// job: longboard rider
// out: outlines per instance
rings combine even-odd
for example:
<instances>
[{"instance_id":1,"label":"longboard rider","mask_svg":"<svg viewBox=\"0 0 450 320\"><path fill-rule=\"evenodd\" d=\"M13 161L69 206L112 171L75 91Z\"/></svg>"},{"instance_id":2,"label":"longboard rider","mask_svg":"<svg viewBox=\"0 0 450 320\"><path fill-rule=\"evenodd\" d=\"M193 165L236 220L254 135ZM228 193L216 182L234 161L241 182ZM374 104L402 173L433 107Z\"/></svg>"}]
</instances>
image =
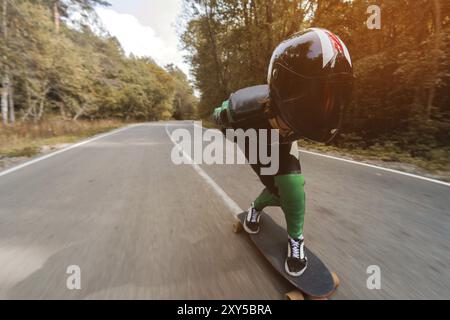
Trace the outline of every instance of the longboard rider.
<instances>
[{"instance_id":1,"label":"longboard rider","mask_svg":"<svg viewBox=\"0 0 450 320\"><path fill-rule=\"evenodd\" d=\"M280 206L284 213L287 225L288 245L285 267L286 272L293 276L299 276L307 269L307 258L305 254L303 232L305 212L305 182L298 157L297 140L301 137L320 142L331 142L337 135L341 124L342 112L350 97L353 78L353 71L351 59L347 47L336 35L325 29L311 28L293 35L278 45L273 53L268 70L268 84L245 88L231 94L230 98L214 111L213 116L216 123L223 128L242 129L278 129L280 138L278 171L272 175L262 175L260 169L265 166L259 161L251 165L265 187L261 194L255 199L248 211L243 228L252 235L260 232L260 213L267 206ZM248 160L248 148L244 148ZM270 140L266 146L269 150Z\"/></svg>"}]
</instances>

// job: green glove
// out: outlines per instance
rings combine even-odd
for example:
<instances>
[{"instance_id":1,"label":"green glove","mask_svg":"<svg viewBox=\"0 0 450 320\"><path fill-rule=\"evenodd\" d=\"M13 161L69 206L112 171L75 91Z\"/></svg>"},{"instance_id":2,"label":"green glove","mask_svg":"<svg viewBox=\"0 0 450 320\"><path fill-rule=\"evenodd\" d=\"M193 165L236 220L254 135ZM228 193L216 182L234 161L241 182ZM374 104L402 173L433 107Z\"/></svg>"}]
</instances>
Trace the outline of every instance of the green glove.
<instances>
[{"instance_id":1,"label":"green glove","mask_svg":"<svg viewBox=\"0 0 450 320\"><path fill-rule=\"evenodd\" d=\"M228 109L229 101L227 100L225 101L224 101L221 107L215 108L213 114L213 118L216 124L220 126L225 127L228 125Z\"/></svg>"},{"instance_id":2,"label":"green glove","mask_svg":"<svg viewBox=\"0 0 450 320\"><path fill-rule=\"evenodd\" d=\"M215 108L213 114L213 119L217 125L221 125L221 116L220 116L222 109L222 107L217 107L219 108Z\"/></svg>"}]
</instances>

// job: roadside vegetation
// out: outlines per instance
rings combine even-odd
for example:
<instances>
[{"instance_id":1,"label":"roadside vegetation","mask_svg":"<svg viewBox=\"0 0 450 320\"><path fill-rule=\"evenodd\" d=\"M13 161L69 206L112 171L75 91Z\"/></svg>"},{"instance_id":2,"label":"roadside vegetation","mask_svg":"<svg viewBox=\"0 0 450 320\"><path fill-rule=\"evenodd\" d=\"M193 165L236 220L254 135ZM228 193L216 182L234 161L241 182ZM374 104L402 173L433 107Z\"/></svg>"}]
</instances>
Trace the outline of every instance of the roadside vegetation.
<instances>
[{"instance_id":1,"label":"roadside vegetation","mask_svg":"<svg viewBox=\"0 0 450 320\"><path fill-rule=\"evenodd\" d=\"M367 9L373 1L362 0L348 1L314 0L272 1L184 0L181 40L191 65L195 82L192 86L184 73L174 65L159 66L149 57L127 56L116 39L104 30L95 13L94 6L109 4L102 0L0 0L0 74L1 96L0 157L34 156L44 146L70 142L119 126L122 122L153 121L172 119L204 119L207 126L212 126L209 119L211 112L235 91L243 87L265 83L267 67L272 51L278 43L296 31L313 26L327 28L337 33L347 44L353 59L355 78L353 100L345 111L342 136L331 146L301 143L317 150L346 153L387 162L407 162L431 171L449 171L450 149L450 13L442 0L423 0L419 6L407 0L376 1L382 12L381 29L369 30L365 23L369 16ZM193 86L201 93L200 99L195 98Z\"/></svg>"},{"instance_id":2,"label":"roadside vegetation","mask_svg":"<svg viewBox=\"0 0 450 320\"><path fill-rule=\"evenodd\" d=\"M431 148L424 150L423 155L419 156L413 156L415 149L413 146L409 151L396 146L395 142L389 141L381 143L376 143L368 147L363 147L360 143L353 144L344 140L339 144L327 145L304 140L299 140L299 147L309 150L359 161L368 162L405 171L419 173L429 173L444 180L450 181L450 150L441 148L435 149Z\"/></svg>"},{"instance_id":3,"label":"roadside vegetation","mask_svg":"<svg viewBox=\"0 0 450 320\"><path fill-rule=\"evenodd\" d=\"M0 159L6 157L32 157L44 150L50 150L57 147L62 144L73 143L82 139L123 126L124 122L116 120L80 120L78 121L66 120L56 117L53 118L39 123L19 123L13 126L3 127L0 131Z\"/></svg>"},{"instance_id":4,"label":"roadside vegetation","mask_svg":"<svg viewBox=\"0 0 450 320\"><path fill-rule=\"evenodd\" d=\"M124 123L173 119L196 119L197 99L194 95L193 87L184 73L174 65L159 66L149 57L127 56L117 40L105 31L94 10L94 6L109 6L108 2L101 0L0 0L0 121L0 158L30 157L60 144L68 143L118 127Z\"/></svg>"},{"instance_id":5,"label":"roadside vegetation","mask_svg":"<svg viewBox=\"0 0 450 320\"><path fill-rule=\"evenodd\" d=\"M322 27L337 33L348 46L352 57L355 74L353 99L343 115L343 135L332 146L314 145L317 150L336 150L390 162L401 161L417 165L428 170L449 170L450 156L450 33L450 12L445 0L410 1L406 0L388 0L378 1L356 0L352 1L310 0L277 1L269 0L231 1L223 0L207 1L185 0L185 30L182 39L188 51L197 85L202 94L199 104L199 114L206 121L214 108L219 106L233 92L244 87L266 83L268 63L276 45L297 31L310 27ZM381 29L369 29L366 24L370 15L366 12L370 5L378 5L381 11Z\"/></svg>"}]
</instances>

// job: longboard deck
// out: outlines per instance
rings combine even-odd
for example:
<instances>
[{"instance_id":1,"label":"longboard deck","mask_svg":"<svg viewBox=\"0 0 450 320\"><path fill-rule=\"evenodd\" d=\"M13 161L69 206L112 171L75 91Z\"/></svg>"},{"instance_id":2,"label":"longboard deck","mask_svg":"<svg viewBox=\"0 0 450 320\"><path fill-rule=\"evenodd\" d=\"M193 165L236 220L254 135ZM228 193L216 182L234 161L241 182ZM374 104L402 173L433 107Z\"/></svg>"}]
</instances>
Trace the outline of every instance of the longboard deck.
<instances>
[{"instance_id":1,"label":"longboard deck","mask_svg":"<svg viewBox=\"0 0 450 320\"><path fill-rule=\"evenodd\" d=\"M267 214L263 212L260 219L261 227L260 232L255 235L249 234L250 238L259 250L276 270L294 286L308 296L316 298L325 298L330 296L335 290L337 285L331 273L321 260L305 246L305 249L308 260L308 266L304 273L299 277L293 277L287 274L285 270L285 260L287 252L287 233L285 229L280 226ZM243 224L247 213L243 212L238 215L239 221Z\"/></svg>"}]
</instances>

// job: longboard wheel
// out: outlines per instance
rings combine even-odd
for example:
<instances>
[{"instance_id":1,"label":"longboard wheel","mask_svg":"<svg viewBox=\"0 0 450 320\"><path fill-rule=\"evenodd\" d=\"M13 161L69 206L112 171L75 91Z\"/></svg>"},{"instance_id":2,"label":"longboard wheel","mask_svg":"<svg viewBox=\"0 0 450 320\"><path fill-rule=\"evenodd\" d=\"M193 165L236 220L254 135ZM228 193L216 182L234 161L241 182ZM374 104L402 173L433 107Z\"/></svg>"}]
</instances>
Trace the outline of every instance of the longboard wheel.
<instances>
[{"instance_id":1,"label":"longboard wheel","mask_svg":"<svg viewBox=\"0 0 450 320\"><path fill-rule=\"evenodd\" d=\"M233 224L233 232L237 234L242 232L243 230L243 226L241 222L239 221L238 221Z\"/></svg>"},{"instance_id":2,"label":"longboard wheel","mask_svg":"<svg viewBox=\"0 0 450 320\"><path fill-rule=\"evenodd\" d=\"M286 298L289 300L305 300L304 296L301 291L295 290L287 293L286 294Z\"/></svg>"},{"instance_id":3,"label":"longboard wheel","mask_svg":"<svg viewBox=\"0 0 450 320\"><path fill-rule=\"evenodd\" d=\"M337 272L333 272L331 273L335 287L336 289L340 284L340 280L336 273Z\"/></svg>"}]
</instances>

